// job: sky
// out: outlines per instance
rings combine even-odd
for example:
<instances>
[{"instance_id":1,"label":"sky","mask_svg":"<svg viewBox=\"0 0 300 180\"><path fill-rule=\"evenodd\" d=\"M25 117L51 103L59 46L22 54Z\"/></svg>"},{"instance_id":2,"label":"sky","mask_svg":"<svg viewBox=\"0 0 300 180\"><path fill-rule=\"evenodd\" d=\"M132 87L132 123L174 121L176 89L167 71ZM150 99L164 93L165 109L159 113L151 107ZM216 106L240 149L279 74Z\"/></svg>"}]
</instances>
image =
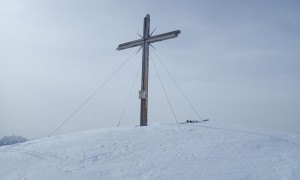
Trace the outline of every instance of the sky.
<instances>
[{"instance_id":1,"label":"sky","mask_svg":"<svg viewBox=\"0 0 300 180\"><path fill-rule=\"evenodd\" d=\"M115 72L117 68L133 54L129 61L86 105L55 133L58 134L117 126L132 86L133 90L120 125L139 125L140 101L137 94L140 89L140 75L133 87L133 82L141 64L141 52L137 53L138 47L119 51L115 50L119 44L138 39L143 30L143 18L149 13L151 17L151 30L157 27L153 35L181 29L181 34L176 38L152 44L157 50L150 50L149 95L149 123L176 123L152 62L154 61L175 113L177 120L181 122L190 119L199 119L157 60L155 52L202 118L207 118L214 122L277 130L300 134L300 54L300 5L299 1L260 0L248 1L233 0L223 1L219 0L209 1L192 0L180 1L106 0L98 1L60 0L0 0L0 137L14 134L30 138L45 137L55 130L83 102Z\"/></svg>"}]
</instances>

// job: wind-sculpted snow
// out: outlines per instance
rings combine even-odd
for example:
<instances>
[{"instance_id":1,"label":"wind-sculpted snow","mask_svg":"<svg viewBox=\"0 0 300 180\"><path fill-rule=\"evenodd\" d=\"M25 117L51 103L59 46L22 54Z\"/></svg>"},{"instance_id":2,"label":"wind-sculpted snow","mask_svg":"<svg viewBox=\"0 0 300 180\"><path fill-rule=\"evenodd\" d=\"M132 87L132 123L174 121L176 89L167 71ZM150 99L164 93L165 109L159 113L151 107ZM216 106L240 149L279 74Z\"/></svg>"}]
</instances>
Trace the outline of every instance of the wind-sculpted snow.
<instances>
[{"instance_id":1,"label":"wind-sculpted snow","mask_svg":"<svg viewBox=\"0 0 300 180\"><path fill-rule=\"evenodd\" d=\"M203 123L180 124L181 132L175 124L156 124L145 127L126 127L95 130L33 140L25 143L0 147L0 179L11 180L15 179L24 180L48 180L65 179L69 180L94 179L207 179L300 179L300 136L291 134L238 127L232 127L205 122Z\"/></svg>"}]
</instances>

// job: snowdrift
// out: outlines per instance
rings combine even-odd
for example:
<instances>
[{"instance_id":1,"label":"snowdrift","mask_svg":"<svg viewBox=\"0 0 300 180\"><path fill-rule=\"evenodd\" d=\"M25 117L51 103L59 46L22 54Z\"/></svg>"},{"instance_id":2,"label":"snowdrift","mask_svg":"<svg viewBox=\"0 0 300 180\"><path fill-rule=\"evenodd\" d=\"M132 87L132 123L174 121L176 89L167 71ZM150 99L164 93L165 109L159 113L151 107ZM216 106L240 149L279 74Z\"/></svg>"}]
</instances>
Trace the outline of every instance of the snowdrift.
<instances>
[{"instance_id":1,"label":"snowdrift","mask_svg":"<svg viewBox=\"0 0 300 180\"><path fill-rule=\"evenodd\" d=\"M53 180L62 179L66 180L99 179L199 179L300 179L300 136L286 133L276 132L215 124L208 122L203 123L189 123L180 125L181 132L176 124L155 124L144 127L126 127L94 130L83 132L38 139L19 144L0 147L0 179L7 180L19 179L24 180Z\"/></svg>"}]
</instances>

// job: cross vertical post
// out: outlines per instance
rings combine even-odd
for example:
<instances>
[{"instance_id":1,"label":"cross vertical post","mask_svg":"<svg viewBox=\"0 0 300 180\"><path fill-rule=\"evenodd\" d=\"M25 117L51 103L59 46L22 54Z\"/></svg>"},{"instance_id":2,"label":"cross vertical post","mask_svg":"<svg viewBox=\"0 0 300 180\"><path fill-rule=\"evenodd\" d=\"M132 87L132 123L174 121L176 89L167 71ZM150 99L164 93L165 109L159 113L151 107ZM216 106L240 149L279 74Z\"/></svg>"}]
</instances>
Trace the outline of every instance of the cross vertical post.
<instances>
[{"instance_id":1,"label":"cross vertical post","mask_svg":"<svg viewBox=\"0 0 300 180\"><path fill-rule=\"evenodd\" d=\"M142 39L136 40L121 44L117 47L117 50L121 50L133 47L140 46L141 46L143 50L142 57L142 74L141 85L141 89L139 92L139 98L141 99L140 118L140 126L147 126L148 108L148 88L149 66L149 47L150 43L152 43L169 39L177 37L181 32L178 30L154 36L151 36L150 31L150 16L148 13L144 19L143 28L143 35Z\"/></svg>"},{"instance_id":2,"label":"cross vertical post","mask_svg":"<svg viewBox=\"0 0 300 180\"><path fill-rule=\"evenodd\" d=\"M139 98L141 98L140 119L140 126L147 126L147 122L148 106L148 85L149 65L149 43L145 41L148 39L150 31L150 16L148 13L144 19L143 36L144 41L143 44L142 67L142 77L141 88L141 92L143 95L144 96Z\"/></svg>"}]
</instances>

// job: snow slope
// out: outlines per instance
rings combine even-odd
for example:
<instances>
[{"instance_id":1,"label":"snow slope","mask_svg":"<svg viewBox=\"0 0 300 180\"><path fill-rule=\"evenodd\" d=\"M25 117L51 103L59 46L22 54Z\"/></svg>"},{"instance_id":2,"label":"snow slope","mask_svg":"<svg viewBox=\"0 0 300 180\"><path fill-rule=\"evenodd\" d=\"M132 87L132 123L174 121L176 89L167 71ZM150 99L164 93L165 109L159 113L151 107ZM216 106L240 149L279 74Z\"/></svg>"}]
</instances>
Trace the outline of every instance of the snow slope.
<instances>
[{"instance_id":1,"label":"snow slope","mask_svg":"<svg viewBox=\"0 0 300 180\"><path fill-rule=\"evenodd\" d=\"M181 132L175 124L155 124L144 127L126 127L95 130L33 140L25 143L8 146L0 147L0 180L7 180L19 179L24 180L48 180L65 179L69 180L84 179L189 179L300 179L300 136L291 134L216 124L205 122L206 123L180 124Z\"/></svg>"}]
</instances>

